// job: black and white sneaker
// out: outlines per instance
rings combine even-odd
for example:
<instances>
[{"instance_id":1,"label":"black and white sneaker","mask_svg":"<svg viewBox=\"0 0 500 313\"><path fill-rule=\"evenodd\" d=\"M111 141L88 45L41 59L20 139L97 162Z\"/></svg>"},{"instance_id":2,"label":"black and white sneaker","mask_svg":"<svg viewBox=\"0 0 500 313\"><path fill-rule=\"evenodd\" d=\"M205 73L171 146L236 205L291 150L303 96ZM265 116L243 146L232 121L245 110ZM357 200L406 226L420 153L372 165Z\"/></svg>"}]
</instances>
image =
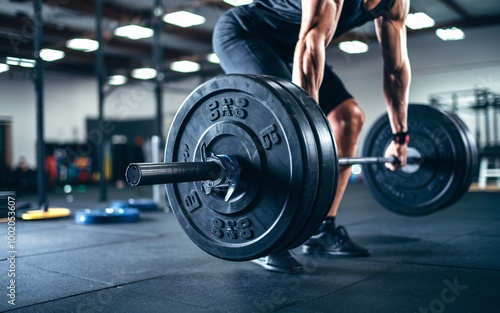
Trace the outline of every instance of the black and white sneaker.
<instances>
[{"instance_id":1,"label":"black and white sneaker","mask_svg":"<svg viewBox=\"0 0 500 313\"><path fill-rule=\"evenodd\" d=\"M369 256L370 254L369 250L358 245L351 240L345 228L342 226L335 227L335 224L325 220L316 233L308 241L303 244L302 249L305 254L312 254L316 253L321 254L326 254L334 256Z\"/></svg>"}]
</instances>

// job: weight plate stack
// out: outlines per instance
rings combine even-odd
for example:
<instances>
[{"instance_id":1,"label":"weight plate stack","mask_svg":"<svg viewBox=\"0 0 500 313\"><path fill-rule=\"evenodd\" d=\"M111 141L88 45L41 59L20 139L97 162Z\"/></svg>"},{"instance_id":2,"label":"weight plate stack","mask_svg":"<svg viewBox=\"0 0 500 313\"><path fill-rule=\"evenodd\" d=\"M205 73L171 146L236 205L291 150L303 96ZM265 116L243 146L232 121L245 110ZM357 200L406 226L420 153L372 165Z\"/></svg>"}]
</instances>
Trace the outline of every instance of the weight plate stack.
<instances>
[{"instance_id":1,"label":"weight plate stack","mask_svg":"<svg viewBox=\"0 0 500 313\"><path fill-rule=\"evenodd\" d=\"M295 238L303 233L304 228L309 227L308 218L315 209L315 201L318 194L319 187L319 177L321 173L319 168L320 160L319 162L318 148L316 139L317 135L314 127L310 122L307 116L302 108L302 104L284 88L269 77L259 76L258 78L267 83L273 92L275 92L279 98L285 101L291 118L296 121L304 140L305 145L303 149L308 155L303 165L307 177L307 181L302 188L302 200L295 215L294 222L290 225L278 247L272 252L277 252L290 249L290 245L292 245Z\"/></svg>"},{"instance_id":2,"label":"weight plate stack","mask_svg":"<svg viewBox=\"0 0 500 313\"><path fill-rule=\"evenodd\" d=\"M313 207L302 229L294 239L288 249L292 249L301 245L306 241L314 234L326 217L334 200L338 181L338 157L335 140L331 129L329 123L321 109L314 99L306 92L301 88L288 81L276 77L264 76L264 78L272 80L281 86L286 91L293 96L300 107L307 116L315 137L318 149L320 170L319 185Z\"/></svg>"},{"instance_id":3,"label":"weight plate stack","mask_svg":"<svg viewBox=\"0 0 500 313\"><path fill-rule=\"evenodd\" d=\"M458 188L454 196L446 206L450 206L458 201L463 197L470 187L474 177L475 171L477 168L479 160L478 154L478 150L476 142L472 134L462 119L456 114L449 109L442 107L435 107L440 110L451 119L453 119L456 125L457 129L462 135L462 141L456 143L462 145L466 148L467 154L467 169L466 173L463 178L462 182L462 186Z\"/></svg>"},{"instance_id":4,"label":"weight plate stack","mask_svg":"<svg viewBox=\"0 0 500 313\"><path fill-rule=\"evenodd\" d=\"M301 216L307 213L314 201L318 184L318 154L313 135L306 117L290 103L289 99L284 98L265 81L255 76L233 74L220 76L210 80L200 86L189 95L175 116L167 139L165 151L165 162L199 162L211 155L225 154L235 156L241 168L240 182L228 202L224 201L225 193L224 188L213 190L208 195L204 192L201 182L166 184L166 191L171 206L181 226L193 242L208 253L222 259L237 261L251 260L283 249L296 234Z\"/></svg>"}]
</instances>

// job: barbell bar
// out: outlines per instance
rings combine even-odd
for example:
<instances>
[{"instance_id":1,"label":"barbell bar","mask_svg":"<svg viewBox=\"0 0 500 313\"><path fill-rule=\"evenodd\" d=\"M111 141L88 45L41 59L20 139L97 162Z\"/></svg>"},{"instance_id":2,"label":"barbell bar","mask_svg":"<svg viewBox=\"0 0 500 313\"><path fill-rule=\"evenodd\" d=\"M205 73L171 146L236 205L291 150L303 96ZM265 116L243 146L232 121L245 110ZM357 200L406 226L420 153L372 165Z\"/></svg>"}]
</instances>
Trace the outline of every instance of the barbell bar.
<instances>
[{"instance_id":1,"label":"barbell bar","mask_svg":"<svg viewBox=\"0 0 500 313\"><path fill-rule=\"evenodd\" d=\"M214 161L208 161L204 162L188 162L166 163L132 163L127 167L125 176L127 183L131 186L138 186L186 182L203 181L216 181L221 179L221 175L224 173L224 169L221 165ZM391 157L364 157L338 158L338 166L346 166L366 164L375 164L388 163L396 165L400 163L399 159L395 156ZM407 165L420 165L424 159L421 158L407 158ZM236 168L240 168L236 158L232 166Z\"/></svg>"}]
</instances>

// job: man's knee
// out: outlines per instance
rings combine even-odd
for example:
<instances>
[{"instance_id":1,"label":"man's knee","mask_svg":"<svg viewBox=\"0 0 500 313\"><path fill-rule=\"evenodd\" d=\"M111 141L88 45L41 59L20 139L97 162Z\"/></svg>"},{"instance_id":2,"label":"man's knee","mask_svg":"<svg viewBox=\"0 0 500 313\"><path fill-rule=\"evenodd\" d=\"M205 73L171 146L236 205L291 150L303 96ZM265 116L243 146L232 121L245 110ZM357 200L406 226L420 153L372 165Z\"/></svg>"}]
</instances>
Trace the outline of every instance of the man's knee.
<instances>
[{"instance_id":1,"label":"man's knee","mask_svg":"<svg viewBox=\"0 0 500 313\"><path fill-rule=\"evenodd\" d=\"M349 129L356 132L360 131L365 121L365 115L363 111L354 99L348 99L343 102L328 114L328 119L338 127L344 129Z\"/></svg>"}]
</instances>

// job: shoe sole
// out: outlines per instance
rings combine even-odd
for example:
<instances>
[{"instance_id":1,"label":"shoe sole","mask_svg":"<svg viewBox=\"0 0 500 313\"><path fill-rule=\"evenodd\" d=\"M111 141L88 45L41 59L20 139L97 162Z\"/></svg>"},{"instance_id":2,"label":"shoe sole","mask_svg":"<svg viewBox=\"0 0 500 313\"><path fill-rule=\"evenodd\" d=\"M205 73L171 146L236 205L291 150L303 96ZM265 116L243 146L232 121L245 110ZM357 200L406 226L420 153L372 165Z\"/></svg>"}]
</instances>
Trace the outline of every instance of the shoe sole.
<instances>
[{"instance_id":1,"label":"shoe sole","mask_svg":"<svg viewBox=\"0 0 500 313\"><path fill-rule=\"evenodd\" d=\"M249 261L260 266L269 271L281 273L292 274L298 274L302 273L302 268L286 269L269 265L263 262L258 259Z\"/></svg>"},{"instance_id":2,"label":"shoe sole","mask_svg":"<svg viewBox=\"0 0 500 313\"><path fill-rule=\"evenodd\" d=\"M339 252L335 252L329 251L325 249L316 247L309 247L303 246L302 249L303 254L312 255L316 253L320 255L340 256L349 257L366 257L370 256L370 252L364 253L359 253Z\"/></svg>"}]
</instances>

